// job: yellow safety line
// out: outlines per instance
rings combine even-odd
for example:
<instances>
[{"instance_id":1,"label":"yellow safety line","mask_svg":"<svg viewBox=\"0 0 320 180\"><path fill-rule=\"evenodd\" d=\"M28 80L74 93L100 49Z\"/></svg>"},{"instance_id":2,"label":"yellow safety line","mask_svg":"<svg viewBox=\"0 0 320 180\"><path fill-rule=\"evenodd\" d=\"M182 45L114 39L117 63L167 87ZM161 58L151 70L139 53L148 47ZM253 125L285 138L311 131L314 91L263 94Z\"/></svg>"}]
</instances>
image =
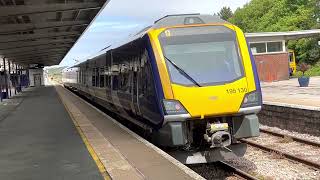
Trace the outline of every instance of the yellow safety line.
<instances>
[{"instance_id":1,"label":"yellow safety line","mask_svg":"<svg viewBox=\"0 0 320 180\"><path fill-rule=\"evenodd\" d=\"M70 111L66 104L64 103L60 94L58 91L57 87L55 87L56 90L59 96L59 99L64 106L72 120L77 130L85 145L91 156L95 162L99 170L104 179L105 180L111 180L111 178L107 171L106 170L103 164L94 150L85 136L83 132L78 124L75 120L74 116L73 115Z\"/></svg>"}]
</instances>

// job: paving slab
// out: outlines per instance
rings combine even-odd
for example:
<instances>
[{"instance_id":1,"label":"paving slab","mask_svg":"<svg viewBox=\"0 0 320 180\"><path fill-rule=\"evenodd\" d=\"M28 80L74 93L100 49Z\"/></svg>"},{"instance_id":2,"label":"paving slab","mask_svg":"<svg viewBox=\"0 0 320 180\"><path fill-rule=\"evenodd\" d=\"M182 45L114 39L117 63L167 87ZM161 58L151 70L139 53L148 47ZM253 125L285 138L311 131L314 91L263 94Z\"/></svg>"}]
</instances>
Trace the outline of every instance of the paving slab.
<instances>
[{"instance_id":1,"label":"paving slab","mask_svg":"<svg viewBox=\"0 0 320 180\"><path fill-rule=\"evenodd\" d=\"M261 84L263 96L264 103L279 103L284 105L286 104L293 106L301 107L305 106L320 108L320 76L316 77L311 77L309 87L299 87L298 79L294 78L289 80L274 82L268 83L263 81Z\"/></svg>"},{"instance_id":2,"label":"paving slab","mask_svg":"<svg viewBox=\"0 0 320 180\"><path fill-rule=\"evenodd\" d=\"M9 180L19 180L68 179L99 180L103 178L96 164L90 155L87 149L75 127L69 115L63 105L60 101L54 87L29 88L19 95L0 103L0 162L0 179Z\"/></svg>"},{"instance_id":3,"label":"paving slab","mask_svg":"<svg viewBox=\"0 0 320 180\"><path fill-rule=\"evenodd\" d=\"M203 178L187 167L177 161L156 147L124 127L107 115L98 110L94 107L61 86L55 86L62 100L71 113L74 119L84 133L89 142L103 163L109 174L113 179L149 179L153 180L172 179L176 180L199 179L203 179Z\"/></svg>"}]
</instances>

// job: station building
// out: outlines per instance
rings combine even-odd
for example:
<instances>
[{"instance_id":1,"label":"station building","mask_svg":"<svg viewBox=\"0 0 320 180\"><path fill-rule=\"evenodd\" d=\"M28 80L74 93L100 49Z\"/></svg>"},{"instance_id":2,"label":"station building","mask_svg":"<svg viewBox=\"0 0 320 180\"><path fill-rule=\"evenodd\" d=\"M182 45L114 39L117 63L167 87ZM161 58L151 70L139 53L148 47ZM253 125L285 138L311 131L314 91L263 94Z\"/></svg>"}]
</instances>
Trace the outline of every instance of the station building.
<instances>
[{"instance_id":1,"label":"station building","mask_svg":"<svg viewBox=\"0 0 320 180\"><path fill-rule=\"evenodd\" d=\"M282 32L268 32L250 33L246 33L246 37L249 44L254 57L257 68L259 75L260 80L267 82L285 80L289 79L289 60L290 54L287 44L288 40L294 40L302 38L307 38L320 36L320 29L315 29L311 30L294 31Z\"/></svg>"}]
</instances>

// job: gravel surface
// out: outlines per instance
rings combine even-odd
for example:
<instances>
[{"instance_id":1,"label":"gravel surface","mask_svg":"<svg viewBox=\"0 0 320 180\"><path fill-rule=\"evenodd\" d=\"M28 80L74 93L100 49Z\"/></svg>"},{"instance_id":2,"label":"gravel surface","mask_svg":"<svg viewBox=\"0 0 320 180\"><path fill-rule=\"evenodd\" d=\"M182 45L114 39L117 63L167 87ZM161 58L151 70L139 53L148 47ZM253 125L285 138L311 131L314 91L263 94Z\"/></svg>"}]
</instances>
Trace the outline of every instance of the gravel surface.
<instances>
[{"instance_id":1,"label":"gravel surface","mask_svg":"<svg viewBox=\"0 0 320 180\"><path fill-rule=\"evenodd\" d=\"M249 139L258 143L259 144L279 150L279 151L288 153L302 158L305 159L316 162L320 162L320 148L314 146L308 145L301 143L296 142L289 138L284 138L278 137L264 133L261 133L259 137L251 138Z\"/></svg>"},{"instance_id":2,"label":"gravel surface","mask_svg":"<svg viewBox=\"0 0 320 180\"><path fill-rule=\"evenodd\" d=\"M289 160L278 154L265 152L255 147L248 146L247 152L244 157L238 158L227 162L236 167L255 176L260 179L268 180L279 179L308 179L320 180L320 170L315 169L304 164ZM261 133L260 137L252 138L250 139L260 144L269 146L277 149L294 155L298 155L303 158L311 160L316 162L320 162L320 148L292 141L292 139L273 136L265 133ZM214 163L207 165L200 165L192 167L191 168L202 176L207 179L229 179L227 180L240 179L231 173L226 172L218 167L217 168ZM260 125L261 128L309 140L311 141L320 142L320 137L284 130L277 128Z\"/></svg>"},{"instance_id":3,"label":"gravel surface","mask_svg":"<svg viewBox=\"0 0 320 180\"><path fill-rule=\"evenodd\" d=\"M249 146L246 153L244 157L232 160L227 162L236 167L253 175L261 179L311 179L320 180L320 171L311 168L300 163L293 162L286 159L277 154L275 154L264 152L259 149Z\"/></svg>"},{"instance_id":4,"label":"gravel surface","mask_svg":"<svg viewBox=\"0 0 320 180\"><path fill-rule=\"evenodd\" d=\"M232 180L241 179L228 172L227 172L216 164L217 163L211 163L209 164L191 165L189 165L189 169L190 168L200 175L206 179L210 180L223 179Z\"/></svg>"},{"instance_id":5,"label":"gravel surface","mask_svg":"<svg viewBox=\"0 0 320 180\"><path fill-rule=\"evenodd\" d=\"M280 133L289 135L300 138L305 139L316 142L320 143L320 137L314 136L307 134L302 134L297 132L285 130L275 127L271 127L263 125L260 125L260 128L273 131Z\"/></svg>"}]
</instances>

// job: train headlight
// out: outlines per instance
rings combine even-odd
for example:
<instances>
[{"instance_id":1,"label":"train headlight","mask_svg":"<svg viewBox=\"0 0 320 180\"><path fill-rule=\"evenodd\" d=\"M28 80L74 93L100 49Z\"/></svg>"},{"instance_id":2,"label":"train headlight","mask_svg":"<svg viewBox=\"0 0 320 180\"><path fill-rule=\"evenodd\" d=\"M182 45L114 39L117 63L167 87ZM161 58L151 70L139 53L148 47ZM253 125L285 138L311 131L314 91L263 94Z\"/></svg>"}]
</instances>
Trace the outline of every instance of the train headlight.
<instances>
[{"instance_id":1,"label":"train headlight","mask_svg":"<svg viewBox=\"0 0 320 180\"><path fill-rule=\"evenodd\" d=\"M176 100L163 100L164 109L166 114L169 115L183 114L187 114L188 113L180 102Z\"/></svg>"},{"instance_id":2,"label":"train headlight","mask_svg":"<svg viewBox=\"0 0 320 180\"><path fill-rule=\"evenodd\" d=\"M246 107L259 106L261 105L261 93L257 91L256 91L246 94L243 100L243 102L241 106L242 108Z\"/></svg>"}]
</instances>

